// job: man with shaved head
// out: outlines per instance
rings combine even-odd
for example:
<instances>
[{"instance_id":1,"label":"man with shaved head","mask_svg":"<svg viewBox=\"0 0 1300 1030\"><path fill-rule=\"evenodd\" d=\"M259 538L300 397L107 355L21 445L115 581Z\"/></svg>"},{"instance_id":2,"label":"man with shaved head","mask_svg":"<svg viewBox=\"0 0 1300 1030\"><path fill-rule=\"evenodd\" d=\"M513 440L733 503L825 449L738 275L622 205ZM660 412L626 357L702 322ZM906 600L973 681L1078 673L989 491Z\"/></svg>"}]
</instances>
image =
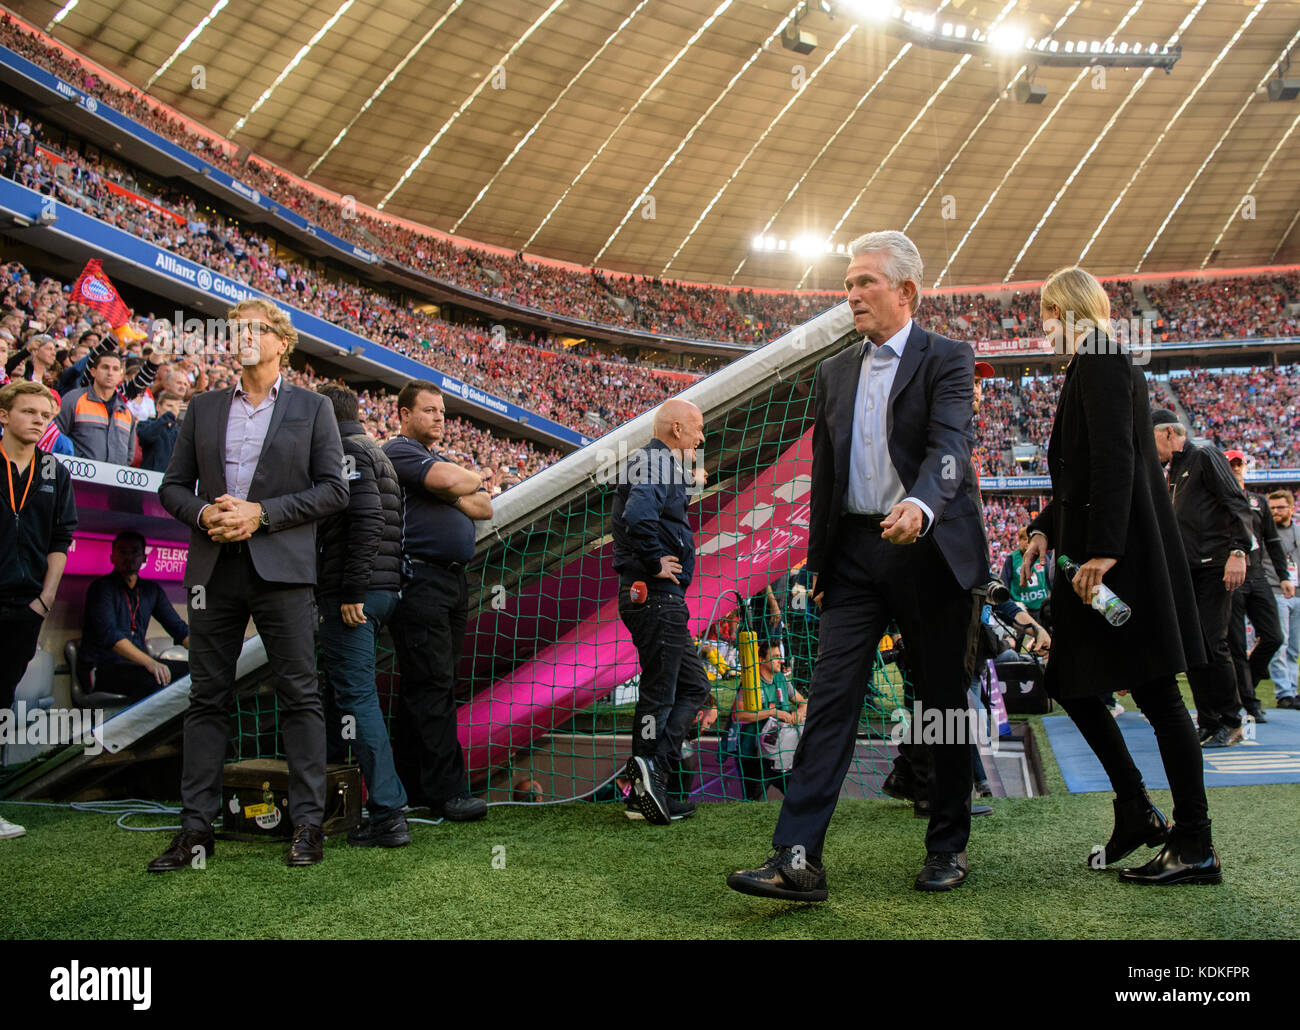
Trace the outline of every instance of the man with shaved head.
<instances>
[{"instance_id":1,"label":"man with shaved head","mask_svg":"<svg viewBox=\"0 0 1300 1030\"><path fill-rule=\"evenodd\" d=\"M693 813L693 804L668 797L667 773L709 692L708 679L691 637L684 595L694 569L694 544L687 516L688 490L704 481L696 450L704 443L704 421L699 407L679 399L669 399L655 411L653 440L630 456L620 475L613 506L614 566L620 577L619 613L633 640L642 670L627 774L633 788L627 815L662 826Z\"/></svg>"}]
</instances>

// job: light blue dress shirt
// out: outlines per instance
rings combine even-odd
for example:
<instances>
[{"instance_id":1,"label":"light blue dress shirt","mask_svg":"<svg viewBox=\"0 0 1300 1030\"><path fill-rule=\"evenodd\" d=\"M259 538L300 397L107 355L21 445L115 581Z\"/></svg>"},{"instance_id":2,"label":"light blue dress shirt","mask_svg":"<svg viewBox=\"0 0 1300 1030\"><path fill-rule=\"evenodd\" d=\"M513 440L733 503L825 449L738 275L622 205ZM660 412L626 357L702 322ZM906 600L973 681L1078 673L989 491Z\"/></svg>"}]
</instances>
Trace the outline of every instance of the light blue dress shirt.
<instances>
[{"instance_id":1,"label":"light blue dress shirt","mask_svg":"<svg viewBox=\"0 0 1300 1030\"><path fill-rule=\"evenodd\" d=\"M849 474L844 500L844 510L849 513L886 515L898 503L907 500L917 505L926 516L925 533L933 523L933 511L917 498L908 496L889 455L888 438L888 419L890 394L913 323L910 319L904 327L883 344L875 347L866 339L862 348L870 348L861 365L857 388L851 437Z\"/></svg>"}]
</instances>

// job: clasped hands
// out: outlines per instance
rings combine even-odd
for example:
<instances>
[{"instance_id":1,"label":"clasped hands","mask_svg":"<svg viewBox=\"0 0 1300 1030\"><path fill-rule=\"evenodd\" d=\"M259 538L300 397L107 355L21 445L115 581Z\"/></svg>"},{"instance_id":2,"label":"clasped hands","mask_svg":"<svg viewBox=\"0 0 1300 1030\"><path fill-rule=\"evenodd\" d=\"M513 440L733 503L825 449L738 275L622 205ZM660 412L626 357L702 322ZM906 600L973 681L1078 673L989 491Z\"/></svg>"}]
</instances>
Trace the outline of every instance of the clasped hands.
<instances>
[{"instance_id":1,"label":"clasped hands","mask_svg":"<svg viewBox=\"0 0 1300 1030\"><path fill-rule=\"evenodd\" d=\"M259 528L262 509L260 503L243 500L224 493L212 502L202 513L201 522L212 540L218 543L227 543L247 540Z\"/></svg>"}]
</instances>

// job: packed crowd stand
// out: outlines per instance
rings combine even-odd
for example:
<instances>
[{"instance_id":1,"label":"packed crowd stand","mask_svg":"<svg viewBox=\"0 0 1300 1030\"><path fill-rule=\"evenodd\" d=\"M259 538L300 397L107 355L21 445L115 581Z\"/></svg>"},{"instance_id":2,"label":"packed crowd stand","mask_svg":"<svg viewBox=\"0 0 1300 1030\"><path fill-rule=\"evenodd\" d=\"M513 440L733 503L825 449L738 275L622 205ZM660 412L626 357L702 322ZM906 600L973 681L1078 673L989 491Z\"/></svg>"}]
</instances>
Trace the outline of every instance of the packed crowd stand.
<instances>
[{"instance_id":1,"label":"packed crowd stand","mask_svg":"<svg viewBox=\"0 0 1300 1030\"><path fill-rule=\"evenodd\" d=\"M0 321L0 359L5 367L0 381L34 376L54 390L62 374L97 341L107 338L108 326L101 315L67 299L67 286L51 278L36 282L19 263L0 265L0 289L4 290ZM124 384L136 378L137 370L148 366L156 343L168 357L149 375L149 384L127 402L140 426L162 417L157 410L157 397L165 392L179 398L182 410L195 393L231 386L239 372L238 358L225 352L225 341L199 338L168 320L144 315L134 321L147 338L123 349ZM559 459L560 454L529 442L500 436L464 418L447 418L443 449L460 463L481 474L494 495ZM396 393L359 391L361 421L369 434L382 443L397 434ZM308 363L303 369L284 371L288 381L313 390L333 380L316 373ZM191 354L174 356L177 338ZM133 456L135 465L143 463L143 446Z\"/></svg>"},{"instance_id":2,"label":"packed crowd stand","mask_svg":"<svg viewBox=\"0 0 1300 1030\"><path fill-rule=\"evenodd\" d=\"M840 292L781 293L723 289L591 270L570 269L461 245L372 215L334 195L311 189L253 156L238 162L234 145L189 130L170 110L134 90L124 91L103 80L88 66L19 27L7 15L0 19L0 43L338 236L426 274L507 303L615 327L702 340L765 343L842 300ZM1268 274L1229 280L1177 279L1162 287L1145 286L1145 293L1158 312L1155 330L1164 341L1300 334L1300 317L1287 312L1288 303L1300 298L1300 274ZM999 340L1040 336L1038 290L1022 290L1008 295L962 294L928 295L924 301L928 327L956 338ZM1130 281L1105 282L1115 319L1128 319L1141 314ZM404 319L379 314L353 296L356 323L383 332ZM570 406L571 400L557 399L557 410ZM293 289L314 293L310 285Z\"/></svg>"}]
</instances>

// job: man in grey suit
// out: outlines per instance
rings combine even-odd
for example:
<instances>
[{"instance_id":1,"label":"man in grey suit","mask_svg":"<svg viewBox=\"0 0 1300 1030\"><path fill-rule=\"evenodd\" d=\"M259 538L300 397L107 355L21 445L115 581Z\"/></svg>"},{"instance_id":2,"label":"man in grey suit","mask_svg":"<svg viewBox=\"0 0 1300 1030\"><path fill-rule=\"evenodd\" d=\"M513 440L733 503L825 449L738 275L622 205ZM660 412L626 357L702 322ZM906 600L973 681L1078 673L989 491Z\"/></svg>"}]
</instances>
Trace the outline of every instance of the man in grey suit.
<instances>
[{"instance_id":1,"label":"man in grey suit","mask_svg":"<svg viewBox=\"0 0 1300 1030\"><path fill-rule=\"evenodd\" d=\"M289 801L294 830L288 865L310 865L322 861L325 778L325 722L314 668L316 521L345 508L348 498L340 436L329 399L285 382L280 371L298 339L286 313L268 301L250 298L228 313L243 369L237 386L195 396L191 401L159 493L161 505L192 529L186 575L191 634L191 695L184 728L181 831L148 869L159 872L188 867L213 854L212 822L218 812L236 666L249 616L253 617L274 673L290 775Z\"/></svg>"}]
</instances>

